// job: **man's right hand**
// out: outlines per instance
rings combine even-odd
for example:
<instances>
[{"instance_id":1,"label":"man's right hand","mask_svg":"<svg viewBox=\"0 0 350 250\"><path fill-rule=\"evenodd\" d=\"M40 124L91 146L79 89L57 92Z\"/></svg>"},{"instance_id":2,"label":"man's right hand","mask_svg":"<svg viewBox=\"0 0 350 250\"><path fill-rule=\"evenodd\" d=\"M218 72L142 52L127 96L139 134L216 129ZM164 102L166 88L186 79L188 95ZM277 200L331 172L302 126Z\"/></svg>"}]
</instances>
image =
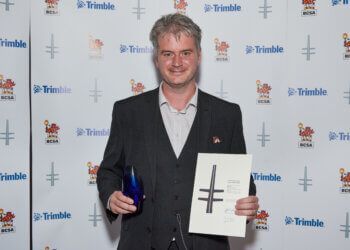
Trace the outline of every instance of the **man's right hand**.
<instances>
[{"instance_id":1,"label":"man's right hand","mask_svg":"<svg viewBox=\"0 0 350 250\"><path fill-rule=\"evenodd\" d=\"M110 196L109 203L109 207L112 212L116 214L128 214L136 212L137 208L132 204L134 203L132 199L126 196L125 197L121 191L116 191Z\"/></svg>"}]
</instances>

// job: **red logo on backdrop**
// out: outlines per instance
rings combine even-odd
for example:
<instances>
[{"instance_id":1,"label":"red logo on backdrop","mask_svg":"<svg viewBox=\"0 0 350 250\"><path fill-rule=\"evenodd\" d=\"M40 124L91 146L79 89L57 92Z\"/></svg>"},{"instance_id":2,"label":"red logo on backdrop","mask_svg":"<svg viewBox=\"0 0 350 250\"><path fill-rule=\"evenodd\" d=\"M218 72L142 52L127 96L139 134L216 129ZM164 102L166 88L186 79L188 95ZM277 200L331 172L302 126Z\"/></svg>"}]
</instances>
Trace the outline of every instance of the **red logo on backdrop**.
<instances>
[{"instance_id":1,"label":"red logo on backdrop","mask_svg":"<svg viewBox=\"0 0 350 250\"><path fill-rule=\"evenodd\" d=\"M299 129L299 133L300 141L298 142L298 146L301 148L313 148L314 144L312 139L314 132L314 131L311 127L307 126L304 127L303 123L299 123L298 125Z\"/></svg>"},{"instance_id":2,"label":"red logo on backdrop","mask_svg":"<svg viewBox=\"0 0 350 250\"><path fill-rule=\"evenodd\" d=\"M174 7L178 13L185 14L186 14L186 9L188 5L189 4L185 1L187 0L174 0Z\"/></svg>"},{"instance_id":3,"label":"red logo on backdrop","mask_svg":"<svg viewBox=\"0 0 350 250\"><path fill-rule=\"evenodd\" d=\"M15 232L14 222L15 214L11 212L5 212L4 209L0 208L0 233L3 234Z\"/></svg>"},{"instance_id":4,"label":"red logo on backdrop","mask_svg":"<svg viewBox=\"0 0 350 250\"><path fill-rule=\"evenodd\" d=\"M215 38L214 41L215 45L215 49L217 53L216 58L217 61L229 61L228 50L228 48L230 48L229 44L225 41L221 41L217 38Z\"/></svg>"},{"instance_id":5,"label":"red logo on backdrop","mask_svg":"<svg viewBox=\"0 0 350 250\"><path fill-rule=\"evenodd\" d=\"M345 51L344 56L344 60L349 60L350 58L350 39L348 34L346 33L343 34L344 44Z\"/></svg>"},{"instance_id":6,"label":"red logo on backdrop","mask_svg":"<svg viewBox=\"0 0 350 250\"><path fill-rule=\"evenodd\" d=\"M15 82L11 79L5 79L3 75L0 74L0 100L9 101L14 101L15 99L14 90Z\"/></svg>"},{"instance_id":7,"label":"red logo on backdrop","mask_svg":"<svg viewBox=\"0 0 350 250\"><path fill-rule=\"evenodd\" d=\"M96 39L92 36L90 34L89 39L89 58L92 59L102 59L103 57L102 50L102 46L103 48L104 44L101 39Z\"/></svg>"},{"instance_id":8,"label":"red logo on backdrop","mask_svg":"<svg viewBox=\"0 0 350 250\"><path fill-rule=\"evenodd\" d=\"M350 194L350 172L345 172L347 171L343 168L340 168L339 173L340 171L340 180L342 184L342 187L340 189L340 193L346 194Z\"/></svg>"},{"instance_id":9,"label":"red logo on backdrop","mask_svg":"<svg viewBox=\"0 0 350 250\"><path fill-rule=\"evenodd\" d=\"M46 15L57 15L59 14L58 5L59 0L45 0L46 5L45 12Z\"/></svg>"},{"instance_id":10,"label":"red logo on backdrop","mask_svg":"<svg viewBox=\"0 0 350 250\"><path fill-rule=\"evenodd\" d=\"M87 163L89 179L88 182L89 185L95 185L96 183L97 175L98 169L99 171L99 166L94 164L90 162Z\"/></svg>"},{"instance_id":11,"label":"red logo on backdrop","mask_svg":"<svg viewBox=\"0 0 350 250\"><path fill-rule=\"evenodd\" d=\"M317 11L315 7L316 3L315 5L316 0L302 0L302 5L303 3L304 9L302 11L302 16L315 16L317 13Z\"/></svg>"},{"instance_id":12,"label":"red logo on backdrop","mask_svg":"<svg viewBox=\"0 0 350 250\"><path fill-rule=\"evenodd\" d=\"M45 127L45 131L46 135L47 135L45 140L46 144L59 144L60 140L58 136L58 132L60 129L60 127L55 123L50 124L48 120L45 120L44 123Z\"/></svg>"},{"instance_id":13,"label":"red logo on backdrop","mask_svg":"<svg viewBox=\"0 0 350 250\"><path fill-rule=\"evenodd\" d=\"M132 91L134 95L136 95L140 94L144 92L145 87L143 83L139 82L136 83L134 79L131 79L130 81L131 87L131 91Z\"/></svg>"},{"instance_id":14,"label":"red logo on backdrop","mask_svg":"<svg viewBox=\"0 0 350 250\"><path fill-rule=\"evenodd\" d=\"M267 211L265 210L260 210L262 211L258 211L258 212L255 219L254 218L255 230L264 231L268 231L269 229L268 221L268 217L270 217Z\"/></svg>"},{"instance_id":15,"label":"red logo on backdrop","mask_svg":"<svg viewBox=\"0 0 350 250\"><path fill-rule=\"evenodd\" d=\"M257 87L257 92L258 96L257 103L260 104L271 104L270 92L272 89L272 87L267 83L263 83L259 80L256 81Z\"/></svg>"}]
</instances>

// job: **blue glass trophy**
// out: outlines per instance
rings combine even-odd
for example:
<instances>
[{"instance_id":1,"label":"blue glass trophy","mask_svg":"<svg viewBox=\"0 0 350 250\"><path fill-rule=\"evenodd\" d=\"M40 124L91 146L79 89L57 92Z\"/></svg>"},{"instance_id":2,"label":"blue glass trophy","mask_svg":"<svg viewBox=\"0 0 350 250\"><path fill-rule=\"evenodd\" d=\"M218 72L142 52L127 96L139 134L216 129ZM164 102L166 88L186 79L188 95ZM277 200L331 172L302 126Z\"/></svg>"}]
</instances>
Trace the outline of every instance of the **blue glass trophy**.
<instances>
[{"instance_id":1,"label":"blue glass trophy","mask_svg":"<svg viewBox=\"0 0 350 250\"><path fill-rule=\"evenodd\" d=\"M124 167L123 180L123 194L128 197L134 200L134 204L137 208L137 212L140 212L142 208L143 197L144 195L143 186L141 178L137 174L135 167L131 166L126 166Z\"/></svg>"}]
</instances>

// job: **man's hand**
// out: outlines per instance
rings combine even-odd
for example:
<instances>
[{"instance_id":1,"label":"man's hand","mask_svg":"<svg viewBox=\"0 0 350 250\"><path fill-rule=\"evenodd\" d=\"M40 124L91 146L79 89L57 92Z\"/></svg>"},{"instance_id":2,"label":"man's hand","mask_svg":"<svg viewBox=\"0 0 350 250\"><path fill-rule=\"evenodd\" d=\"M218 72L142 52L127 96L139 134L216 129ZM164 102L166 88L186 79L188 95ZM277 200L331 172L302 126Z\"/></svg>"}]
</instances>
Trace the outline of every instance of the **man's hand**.
<instances>
[{"instance_id":1,"label":"man's hand","mask_svg":"<svg viewBox=\"0 0 350 250\"><path fill-rule=\"evenodd\" d=\"M237 200L235 208L236 209L235 214L238 215L243 216L247 216L247 220L250 221L254 219L255 219L256 214L259 207L258 201L259 201L258 197L254 196L251 196Z\"/></svg>"},{"instance_id":2,"label":"man's hand","mask_svg":"<svg viewBox=\"0 0 350 250\"><path fill-rule=\"evenodd\" d=\"M126 196L125 197L121 191L115 191L111 196L110 198L109 205L111 211L116 214L128 214L136 212L137 208L132 204L134 203L132 199Z\"/></svg>"}]
</instances>

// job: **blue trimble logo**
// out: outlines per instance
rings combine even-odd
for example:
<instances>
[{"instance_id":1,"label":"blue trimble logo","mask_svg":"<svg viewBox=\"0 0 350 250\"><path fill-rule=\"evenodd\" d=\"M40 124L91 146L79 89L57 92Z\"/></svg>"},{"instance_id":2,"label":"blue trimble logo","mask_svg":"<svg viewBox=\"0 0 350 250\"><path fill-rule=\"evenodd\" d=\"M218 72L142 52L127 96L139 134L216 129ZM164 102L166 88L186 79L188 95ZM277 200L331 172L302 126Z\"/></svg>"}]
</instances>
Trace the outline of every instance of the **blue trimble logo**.
<instances>
[{"instance_id":1,"label":"blue trimble logo","mask_svg":"<svg viewBox=\"0 0 350 250\"><path fill-rule=\"evenodd\" d=\"M350 132L338 132L330 131L329 134L329 141L337 141L335 140L342 141L350 141Z\"/></svg>"},{"instance_id":2,"label":"blue trimble logo","mask_svg":"<svg viewBox=\"0 0 350 250\"><path fill-rule=\"evenodd\" d=\"M241 11L241 6L236 4L222 5L224 4L205 4L204 7L204 12L237 12Z\"/></svg>"},{"instance_id":3,"label":"blue trimble logo","mask_svg":"<svg viewBox=\"0 0 350 250\"><path fill-rule=\"evenodd\" d=\"M4 173L0 172L0 182L18 181L26 180L28 177L26 173L20 172L16 172L11 174L7 173Z\"/></svg>"},{"instance_id":4,"label":"blue trimble logo","mask_svg":"<svg viewBox=\"0 0 350 250\"><path fill-rule=\"evenodd\" d=\"M56 87L51 86L53 85L34 85L33 88L33 93L36 94L42 93L45 94L69 94L73 91L70 90L72 89L65 86L63 88L62 86Z\"/></svg>"},{"instance_id":5,"label":"blue trimble logo","mask_svg":"<svg viewBox=\"0 0 350 250\"><path fill-rule=\"evenodd\" d=\"M292 225L304 227L312 227L321 228L325 227L323 221L319 219L308 219L296 217L292 218L293 217L286 216L285 219L285 225Z\"/></svg>"},{"instance_id":6,"label":"blue trimble logo","mask_svg":"<svg viewBox=\"0 0 350 250\"><path fill-rule=\"evenodd\" d=\"M57 213L50 212L34 213L33 215L33 219L35 222L43 220L45 221L56 220L68 220L72 218L72 214L66 211L65 211L63 212L55 212Z\"/></svg>"},{"instance_id":7,"label":"blue trimble logo","mask_svg":"<svg viewBox=\"0 0 350 250\"><path fill-rule=\"evenodd\" d=\"M120 53L140 54L145 53L151 53L153 52L153 48L148 46L143 46L143 47L135 45L130 45L120 44Z\"/></svg>"},{"instance_id":8,"label":"blue trimble logo","mask_svg":"<svg viewBox=\"0 0 350 250\"><path fill-rule=\"evenodd\" d=\"M103 129L85 128L77 128L76 131L77 136L87 136L91 137L95 136L99 137L100 136L109 136L110 132L110 129Z\"/></svg>"},{"instance_id":9,"label":"blue trimble logo","mask_svg":"<svg viewBox=\"0 0 350 250\"><path fill-rule=\"evenodd\" d=\"M276 174L277 173L270 173L266 174L262 173L252 173L253 177L255 181L259 181L274 182L280 182L282 181L282 177L281 176Z\"/></svg>"},{"instance_id":10,"label":"blue trimble logo","mask_svg":"<svg viewBox=\"0 0 350 250\"><path fill-rule=\"evenodd\" d=\"M284 49L282 46L278 45L266 46L261 45L257 45L251 46L253 45L247 45L245 51L246 54L254 54L252 53L259 54L279 54L284 53Z\"/></svg>"},{"instance_id":11,"label":"blue trimble logo","mask_svg":"<svg viewBox=\"0 0 350 250\"><path fill-rule=\"evenodd\" d=\"M115 5L109 2L106 2L98 3L95 1L87 1L77 0L77 8L80 9L85 8L95 10L115 10Z\"/></svg>"},{"instance_id":12,"label":"blue trimble logo","mask_svg":"<svg viewBox=\"0 0 350 250\"><path fill-rule=\"evenodd\" d=\"M344 4L342 5L348 5L349 4L349 0L331 0L332 4L332 6Z\"/></svg>"},{"instance_id":13,"label":"blue trimble logo","mask_svg":"<svg viewBox=\"0 0 350 250\"><path fill-rule=\"evenodd\" d=\"M14 39L16 40L11 40L0 38L0 47L17 48L27 48L27 43L22 40Z\"/></svg>"},{"instance_id":14,"label":"blue trimble logo","mask_svg":"<svg viewBox=\"0 0 350 250\"><path fill-rule=\"evenodd\" d=\"M295 96L293 95L302 96L327 96L328 94L327 90L326 90L322 88L316 88L312 89L304 88L290 88L289 86L288 91L288 96Z\"/></svg>"}]
</instances>

